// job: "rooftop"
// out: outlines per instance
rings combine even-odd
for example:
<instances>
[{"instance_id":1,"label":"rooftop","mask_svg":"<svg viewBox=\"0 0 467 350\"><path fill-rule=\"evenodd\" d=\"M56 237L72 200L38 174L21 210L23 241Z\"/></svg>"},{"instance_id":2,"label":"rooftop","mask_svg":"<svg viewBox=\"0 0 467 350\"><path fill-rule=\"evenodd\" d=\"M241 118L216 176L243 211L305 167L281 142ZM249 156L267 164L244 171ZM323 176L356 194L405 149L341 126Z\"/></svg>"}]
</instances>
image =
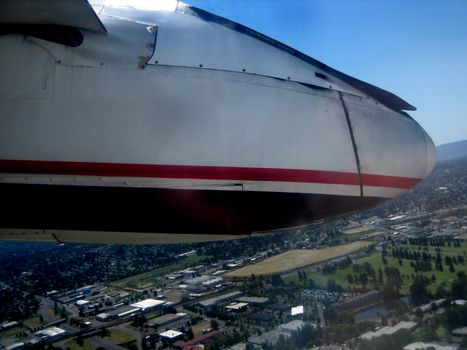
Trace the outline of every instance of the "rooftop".
<instances>
[{"instance_id":1,"label":"rooftop","mask_svg":"<svg viewBox=\"0 0 467 350\"><path fill-rule=\"evenodd\" d=\"M155 318L150 320L148 324L159 325L164 325L178 320L187 316L187 314L186 313L182 313L172 314L169 313Z\"/></svg>"},{"instance_id":2,"label":"rooftop","mask_svg":"<svg viewBox=\"0 0 467 350\"><path fill-rule=\"evenodd\" d=\"M277 329L283 331L291 333L298 330L298 329L302 328L305 324L303 321L299 320L295 320L278 326Z\"/></svg>"},{"instance_id":3,"label":"rooftop","mask_svg":"<svg viewBox=\"0 0 467 350\"><path fill-rule=\"evenodd\" d=\"M414 329L417 325L417 323L416 322L408 321L403 321L393 326L389 326L383 327L375 331L370 331L360 335L360 338L366 340L370 340L385 335L391 335L401 330L410 330Z\"/></svg>"},{"instance_id":4,"label":"rooftop","mask_svg":"<svg viewBox=\"0 0 467 350\"><path fill-rule=\"evenodd\" d=\"M302 305L294 307L291 308L291 316L303 314L304 312L304 306Z\"/></svg>"},{"instance_id":5,"label":"rooftop","mask_svg":"<svg viewBox=\"0 0 467 350\"><path fill-rule=\"evenodd\" d=\"M39 331L35 333L38 336L50 338L64 334L67 332L63 329L56 327L51 327Z\"/></svg>"},{"instance_id":6,"label":"rooftop","mask_svg":"<svg viewBox=\"0 0 467 350\"><path fill-rule=\"evenodd\" d=\"M274 345L278 342L280 337L283 336L284 338L288 338L292 335L288 332L286 332L279 330L273 330L266 332L261 335L250 337L247 341L252 344L261 346L262 344L267 343Z\"/></svg>"},{"instance_id":7,"label":"rooftop","mask_svg":"<svg viewBox=\"0 0 467 350\"><path fill-rule=\"evenodd\" d=\"M159 336L170 339L174 339L178 337L183 335L183 333L178 331L172 330L168 330L158 334L161 335Z\"/></svg>"},{"instance_id":8,"label":"rooftop","mask_svg":"<svg viewBox=\"0 0 467 350\"><path fill-rule=\"evenodd\" d=\"M459 336L462 337L467 336L467 327L463 327L459 328L453 329L451 333L455 336Z\"/></svg>"},{"instance_id":9,"label":"rooftop","mask_svg":"<svg viewBox=\"0 0 467 350\"><path fill-rule=\"evenodd\" d=\"M269 300L269 298L265 297L250 297L246 296L238 299L239 301L254 304L263 304L268 302Z\"/></svg>"},{"instance_id":10,"label":"rooftop","mask_svg":"<svg viewBox=\"0 0 467 350\"><path fill-rule=\"evenodd\" d=\"M458 350L459 348L458 346L451 344L428 343L423 342L416 342L407 345L401 350Z\"/></svg>"},{"instance_id":11,"label":"rooftop","mask_svg":"<svg viewBox=\"0 0 467 350\"><path fill-rule=\"evenodd\" d=\"M248 304L249 303L242 302L238 302L236 303L232 303L226 306L226 310L227 309L235 311L239 310L247 306Z\"/></svg>"},{"instance_id":12,"label":"rooftop","mask_svg":"<svg viewBox=\"0 0 467 350\"><path fill-rule=\"evenodd\" d=\"M215 330L205 334L187 341L184 341L180 340L174 343L174 346L181 348L192 346L196 345L196 344L204 342L209 339L219 334L219 330Z\"/></svg>"},{"instance_id":13,"label":"rooftop","mask_svg":"<svg viewBox=\"0 0 467 350\"><path fill-rule=\"evenodd\" d=\"M139 308L143 310L143 311L150 308L154 307L159 306L165 303L165 301L154 299L147 299L143 300L133 304L131 304L131 306Z\"/></svg>"},{"instance_id":14,"label":"rooftop","mask_svg":"<svg viewBox=\"0 0 467 350\"><path fill-rule=\"evenodd\" d=\"M212 298L201 301L199 304L204 307L208 307L216 305L218 303L234 299L237 297L241 296L243 293L240 291L236 291L229 293L225 294Z\"/></svg>"}]
</instances>

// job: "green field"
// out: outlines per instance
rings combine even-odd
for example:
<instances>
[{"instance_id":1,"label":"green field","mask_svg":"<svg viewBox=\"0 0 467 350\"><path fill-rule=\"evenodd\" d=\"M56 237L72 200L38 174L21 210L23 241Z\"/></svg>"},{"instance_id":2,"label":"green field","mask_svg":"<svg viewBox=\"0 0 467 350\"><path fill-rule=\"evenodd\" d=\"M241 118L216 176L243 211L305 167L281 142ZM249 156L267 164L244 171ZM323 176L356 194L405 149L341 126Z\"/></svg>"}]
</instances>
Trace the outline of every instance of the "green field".
<instances>
[{"instance_id":1,"label":"green field","mask_svg":"<svg viewBox=\"0 0 467 350\"><path fill-rule=\"evenodd\" d=\"M81 346L77 343L76 339L74 339L69 341L65 344L68 350L68 348L71 350L92 350L93 348L93 346L89 343L85 341L83 341L83 345Z\"/></svg>"},{"instance_id":2,"label":"green field","mask_svg":"<svg viewBox=\"0 0 467 350\"><path fill-rule=\"evenodd\" d=\"M110 334L103 339L105 339L112 342L117 344L126 343L131 341L134 340L134 337L120 329L110 329Z\"/></svg>"},{"instance_id":3,"label":"green field","mask_svg":"<svg viewBox=\"0 0 467 350\"><path fill-rule=\"evenodd\" d=\"M123 279L115 281L111 283L112 286L126 289L137 290L143 290L156 287L160 284L160 279L165 275L200 264L202 260L207 257L195 255L190 256L182 258L170 264L163 267L159 268L140 274Z\"/></svg>"},{"instance_id":4,"label":"green field","mask_svg":"<svg viewBox=\"0 0 467 350\"><path fill-rule=\"evenodd\" d=\"M438 285L442 285L445 289L449 290L451 283L456 277L456 271L464 271L467 273L467 243L463 242L460 247L442 247L442 254L444 272L439 271L434 268L434 263L432 263L432 271L422 272L417 272L431 278L433 274L437 280L434 283L430 284L428 288L431 292L435 291ZM324 274L310 268L303 270L306 272L308 279L312 279L317 286L326 287L328 279L333 278L339 284L347 288L350 286L355 287L363 287L358 284L349 284L347 280L347 274L353 274L352 265L344 269L337 269L333 274ZM412 282L412 275L416 274L413 267L409 264L414 260L402 259L402 265L400 265L398 259L392 257L392 249L387 249L387 266L398 267L403 280L403 284L401 290L401 294L409 294L409 287ZM361 265L367 262L377 271L380 267L384 272L384 266L381 256L381 252L375 252L367 256L359 259L353 262ZM460 264L454 265L455 272L449 272L447 265L443 262L446 255L453 256L461 254L466 260L465 264ZM300 285L297 273L283 278L285 282L289 282L293 281L295 284ZM417 245L407 245L399 244L395 247L403 247L412 250L419 250ZM428 246L429 253L434 254L435 247Z\"/></svg>"}]
</instances>

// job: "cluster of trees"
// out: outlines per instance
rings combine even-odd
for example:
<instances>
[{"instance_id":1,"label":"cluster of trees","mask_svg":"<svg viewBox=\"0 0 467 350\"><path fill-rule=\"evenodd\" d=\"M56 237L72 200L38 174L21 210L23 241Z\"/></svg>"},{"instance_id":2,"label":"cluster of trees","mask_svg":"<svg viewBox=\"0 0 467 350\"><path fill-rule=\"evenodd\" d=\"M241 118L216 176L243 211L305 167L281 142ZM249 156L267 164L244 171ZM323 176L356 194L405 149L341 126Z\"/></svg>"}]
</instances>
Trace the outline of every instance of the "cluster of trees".
<instances>
[{"instance_id":1,"label":"cluster of trees","mask_svg":"<svg viewBox=\"0 0 467 350\"><path fill-rule=\"evenodd\" d=\"M0 289L0 320L21 320L26 319L36 314L39 308L39 304L35 296L29 293L24 293L20 290L10 289Z\"/></svg>"},{"instance_id":2,"label":"cluster of trees","mask_svg":"<svg viewBox=\"0 0 467 350\"><path fill-rule=\"evenodd\" d=\"M412 300L413 305L419 305L428 302L433 296L428 292L427 288L430 283L431 285L431 280L427 277L418 273L413 280L413 282L410 286L410 293Z\"/></svg>"},{"instance_id":3,"label":"cluster of trees","mask_svg":"<svg viewBox=\"0 0 467 350\"><path fill-rule=\"evenodd\" d=\"M337 262L324 264L322 268L321 267L321 272L325 275L333 274L338 269L345 269L350 266L352 265L352 260L349 255L347 257Z\"/></svg>"},{"instance_id":4,"label":"cluster of trees","mask_svg":"<svg viewBox=\"0 0 467 350\"><path fill-rule=\"evenodd\" d=\"M453 240L442 238L430 238L422 237L420 238L416 238L405 240L402 241L403 244L406 244L429 247L427 246L438 247L447 247L445 246L451 247L451 246L460 248L462 243L458 240Z\"/></svg>"},{"instance_id":5,"label":"cluster of trees","mask_svg":"<svg viewBox=\"0 0 467 350\"><path fill-rule=\"evenodd\" d=\"M414 269L416 273L420 271L424 272L428 271L432 271L432 260L436 266L435 267L439 272L444 270L443 266L442 251L438 246L435 250L436 255L430 253L426 247L424 249L421 253L420 250L412 250L402 247L394 247L392 250L392 255L394 258L398 258L401 263L401 259L405 259L412 260L411 265ZM457 256L453 255L445 255L444 263L448 266L450 272L455 272L454 265L460 264L464 264L465 260L462 254L458 254Z\"/></svg>"},{"instance_id":6,"label":"cluster of trees","mask_svg":"<svg viewBox=\"0 0 467 350\"><path fill-rule=\"evenodd\" d=\"M306 273L307 272L303 270L299 270L298 272L297 270L298 278L299 282L305 282L305 284L308 278Z\"/></svg>"},{"instance_id":7,"label":"cluster of trees","mask_svg":"<svg viewBox=\"0 0 467 350\"><path fill-rule=\"evenodd\" d=\"M385 301L389 301L400 298L400 291L402 284L402 278L399 269L395 267L386 266L384 269L386 276L386 282L382 289L382 296Z\"/></svg>"},{"instance_id":8,"label":"cluster of trees","mask_svg":"<svg viewBox=\"0 0 467 350\"><path fill-rule=\"evenodd\" d=\"M182 245L130 245L126 246L116 245L78 245L55 245L49 250L36 252L35 250L30 251L29 255L12 253L8 255L0 255L0 280L10 285L12 289L37 295L42 295L51 290L69 290L91 284L116 280L130 276L173 263L177 255L186 251L189 247ZM21 245L18 245L18 251L20 251Z\"/></svg>"},{"instance_id":9,"label":"cluster of trees","mask_svg":"<svg viewBox=\"0 0 467 350\"><path fill-rule=\"evenodd\" d=\"M356 263L352 265L352 270L354 274L347 274L347 282L350 284L359 284L365 287L369 284L375 287L383 283L383 274L380 268L378 272L378 275L373 267L368 262L364 262L366 263L360 265Z\"/></svg>"},{"instance_id":10,"label":"cluster of trees","mask_svg":"<svg viewBox=\"0 0 467 350\"><path fill-rule=\"evenodd\" d=\"M451 295L453 299L467 299L467 277L465 273L466 272L461 271L457 273L457 278L452 282L451 289Z\"/></svg>"},{"instance_id":11,"label":"cluster of trees","mask_svg":"<svg viewBox=\"0 0 467 350\"><path fill-rule=\"evenodd\" d=\"M452 299L467 299L467 277L465 272L461 271L456 274L456 279L453 280L450 293L448 292L440 285L433 296L427 288L433 281L427 277L420 274L417 274L414 279L412 284L410 286L410 293L412 301L415 305L418 305L429 302L434 297L439 298L448 297Z\"/></svg>"}]
</instances>

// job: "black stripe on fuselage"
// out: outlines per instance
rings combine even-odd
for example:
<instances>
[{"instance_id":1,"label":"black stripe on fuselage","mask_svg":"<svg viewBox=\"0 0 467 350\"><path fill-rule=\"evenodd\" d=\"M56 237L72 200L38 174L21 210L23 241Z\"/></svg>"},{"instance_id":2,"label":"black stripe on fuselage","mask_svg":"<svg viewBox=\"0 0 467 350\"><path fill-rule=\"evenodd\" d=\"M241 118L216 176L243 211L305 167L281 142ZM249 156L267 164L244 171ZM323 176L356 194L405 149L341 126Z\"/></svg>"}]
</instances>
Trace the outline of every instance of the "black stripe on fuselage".
<instances>
[{"instance_id":1,"label":"black stripe on fuselage","mask_svg":"<svg viewBox=\"0 0 467 350\"><path fill-rule=\"evenodd\" d=\"M190 190L113 187L7 184L0 184L1 201L0 208L0 228L19 228L141 232L212 234L243 234L259 231L272 230L305 224L325 218L341 216L377 205L386 199L382 198L294 193L209 190Z\"/></svg>"}]
</instances>

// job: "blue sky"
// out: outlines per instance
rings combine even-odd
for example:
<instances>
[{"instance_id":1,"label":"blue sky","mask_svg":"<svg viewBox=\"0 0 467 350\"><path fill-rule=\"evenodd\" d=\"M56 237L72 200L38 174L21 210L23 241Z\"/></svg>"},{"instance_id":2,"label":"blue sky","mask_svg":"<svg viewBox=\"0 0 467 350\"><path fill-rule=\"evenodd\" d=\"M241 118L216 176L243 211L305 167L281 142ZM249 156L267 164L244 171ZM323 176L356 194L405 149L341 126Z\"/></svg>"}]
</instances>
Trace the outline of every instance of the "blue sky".
<instances>
[{"instance_id":1,"label":"blue sky","mask_svg":"<svg viewBox=\"0 0 467 350\"><path fill-rule=\"evenodd\" d=\"M417 111L409 113L427 130L437 145L467 138L467 1L460 0L290 0L186 0L187 3L239 22L297 49L341 71L395 93L416 107Z\"/></svg>"}]
</instances>

